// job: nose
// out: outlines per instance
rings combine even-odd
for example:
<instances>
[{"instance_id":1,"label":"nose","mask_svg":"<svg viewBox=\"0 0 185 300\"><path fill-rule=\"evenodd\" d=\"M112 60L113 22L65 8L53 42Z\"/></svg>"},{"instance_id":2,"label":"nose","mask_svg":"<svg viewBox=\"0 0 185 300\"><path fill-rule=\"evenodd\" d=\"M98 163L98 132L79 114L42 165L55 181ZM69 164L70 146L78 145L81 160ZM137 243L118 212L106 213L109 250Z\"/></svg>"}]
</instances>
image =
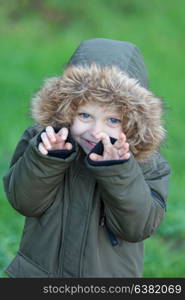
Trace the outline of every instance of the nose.
<instances>
[{"instance_id":1,"label":"nose","mask_svg":"<svg viewBox=\"0 0 185 300\"><path fill-rule=\"evenodd\" d=\"M95 122L92 124L91 130L90 128L90 133L93 138L96 138L96 135L103 130L103 126L102 126L101 122L97 122L99 121Z\"/></svg>"}]
</instances>

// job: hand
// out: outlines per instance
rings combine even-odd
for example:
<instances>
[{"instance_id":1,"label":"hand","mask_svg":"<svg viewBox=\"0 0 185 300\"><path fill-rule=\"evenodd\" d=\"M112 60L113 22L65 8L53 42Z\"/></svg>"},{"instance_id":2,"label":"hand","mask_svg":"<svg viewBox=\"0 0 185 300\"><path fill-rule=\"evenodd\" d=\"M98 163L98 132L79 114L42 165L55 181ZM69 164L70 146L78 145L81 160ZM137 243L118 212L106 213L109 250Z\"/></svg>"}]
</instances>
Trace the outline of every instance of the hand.
<instances>
[{"instance_id":1,"label":"hand","mask_svg":"<svg viewBox=\"0 0 185 300\"><path fill-rule=\"evenodd\" d=\"M117 141L113 144L112 145L109 137L106 133L102 132L100 132L97 136L96 134L96 138L102 141L104 148L104 150L103 155L99 155L95 153L91 153L89 158L95 161L112 160L116 160L129 159L130 155L129 150L129 145L130 144L126 143L126 137L124 133L121 133Z\"/></svg>"},{"instance_id":2,"label":"hand","mask_svg":"<svg viewBox=\"0 0 185 300\"><path fill-rule=\"evenodd\" d=\"M49 154L48 153L48 151L55 150L71 150L72 148L72 144L68 142L66 144L66 140L68 136L68 129L64 127L60 129L61 130L57 133L56 134L52 126L47 126L45 132L44 131L41 135L41 138L42 142L40 143L39 144L38 148L41 153L45 155Z\"/></svg>"}]
</instances>

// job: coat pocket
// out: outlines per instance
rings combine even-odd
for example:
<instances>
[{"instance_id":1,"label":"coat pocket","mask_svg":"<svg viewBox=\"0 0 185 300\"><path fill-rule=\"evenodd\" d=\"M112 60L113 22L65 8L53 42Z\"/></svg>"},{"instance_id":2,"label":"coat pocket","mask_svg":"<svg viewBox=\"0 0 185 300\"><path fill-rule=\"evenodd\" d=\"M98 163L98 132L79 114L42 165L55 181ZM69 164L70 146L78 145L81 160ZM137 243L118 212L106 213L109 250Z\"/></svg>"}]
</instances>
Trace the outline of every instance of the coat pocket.
<instances>
[{"instance_id":1,"label":"coat pocket","mask_svg":"<svg viewBox=\"0 0 185 300\"><path fill-rule=\"evenodd\" d=\"M28 258L23 255L23 254L19 252L10 264L5 271L5 272L9 277L14 278L44 278L53 277L47 271L43 269L34 262Z\"/></svg>"}]
</instances>

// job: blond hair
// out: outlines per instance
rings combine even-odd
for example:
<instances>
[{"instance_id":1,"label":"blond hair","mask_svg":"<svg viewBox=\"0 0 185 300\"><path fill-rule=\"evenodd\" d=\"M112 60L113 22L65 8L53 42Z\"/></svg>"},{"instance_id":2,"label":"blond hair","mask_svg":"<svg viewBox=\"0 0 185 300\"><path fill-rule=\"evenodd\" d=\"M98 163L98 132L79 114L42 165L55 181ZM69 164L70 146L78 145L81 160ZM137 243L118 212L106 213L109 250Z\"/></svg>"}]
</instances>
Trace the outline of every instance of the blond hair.
<instances>
[{"instance_id":1,"label":"blond hair","mask_svg":"<svg viewBox=\"0 0 185 300\"><path fill-rule=\"evenodd\" d=\"M66 68L62 76L50 78L46 80L41 90L35 96L32 102L32 106L31 111L33 119L43 128L49 125L54 126L66 126L71 124L77 110L78 106L86 103L90 101L95 101L102 105L113 107L119 111L122 117L122 125L123 131L126 135L130 148L138 160L142 160L147 158L158 149L165 136L162 117L163 111L162 104L162 100L145 88L141 86L137 80L128 76L125 72L121 71L118 67L112 66L101 67L93 64L89 66L71 66Z\"/></svg>"}]
</instances>

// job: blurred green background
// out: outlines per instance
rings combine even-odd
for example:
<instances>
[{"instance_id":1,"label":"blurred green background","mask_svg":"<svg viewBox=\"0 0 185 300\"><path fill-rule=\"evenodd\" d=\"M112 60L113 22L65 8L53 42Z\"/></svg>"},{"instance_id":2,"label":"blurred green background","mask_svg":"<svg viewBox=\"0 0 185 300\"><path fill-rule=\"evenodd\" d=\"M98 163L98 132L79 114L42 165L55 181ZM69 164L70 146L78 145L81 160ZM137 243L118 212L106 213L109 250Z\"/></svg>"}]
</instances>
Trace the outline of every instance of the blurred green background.
<instances>
[{"instance_id":1,"label":"blurred green background","mask_svg":"<svg viewBox=\"0 0 185 300\"><path fill-rule=\"evenodd\" d=\"M72 1L60 0L21 0L17 1L9 0L1 0L0 15L0 80L1 104L0 115L1 119L0 140L0 172L1 178L7 172L10 160L16 145L25 128L32 123L29 112L30 100L42 84L44 78L60 75L67 60L82 40L99 37L129 41L138 45L144 55L149 74L150 88L154 93L165 100L166 110L166 127L168 131L168 137L162 151L172 168L172 173L166 217L160 227L152 237L146 240L145 247L145 254L144 277L185 277L185 160L185 140L184 136L185 122L185 21L184 13L185 9L185 0L168 0L164 1L158 0L76 0ZM4 277L4 269L13 258L18 248L24 221L24 217L19 215L9 204L4 193L1 179L0 186L0 276Z\"/></svg>"}]
</instances>

